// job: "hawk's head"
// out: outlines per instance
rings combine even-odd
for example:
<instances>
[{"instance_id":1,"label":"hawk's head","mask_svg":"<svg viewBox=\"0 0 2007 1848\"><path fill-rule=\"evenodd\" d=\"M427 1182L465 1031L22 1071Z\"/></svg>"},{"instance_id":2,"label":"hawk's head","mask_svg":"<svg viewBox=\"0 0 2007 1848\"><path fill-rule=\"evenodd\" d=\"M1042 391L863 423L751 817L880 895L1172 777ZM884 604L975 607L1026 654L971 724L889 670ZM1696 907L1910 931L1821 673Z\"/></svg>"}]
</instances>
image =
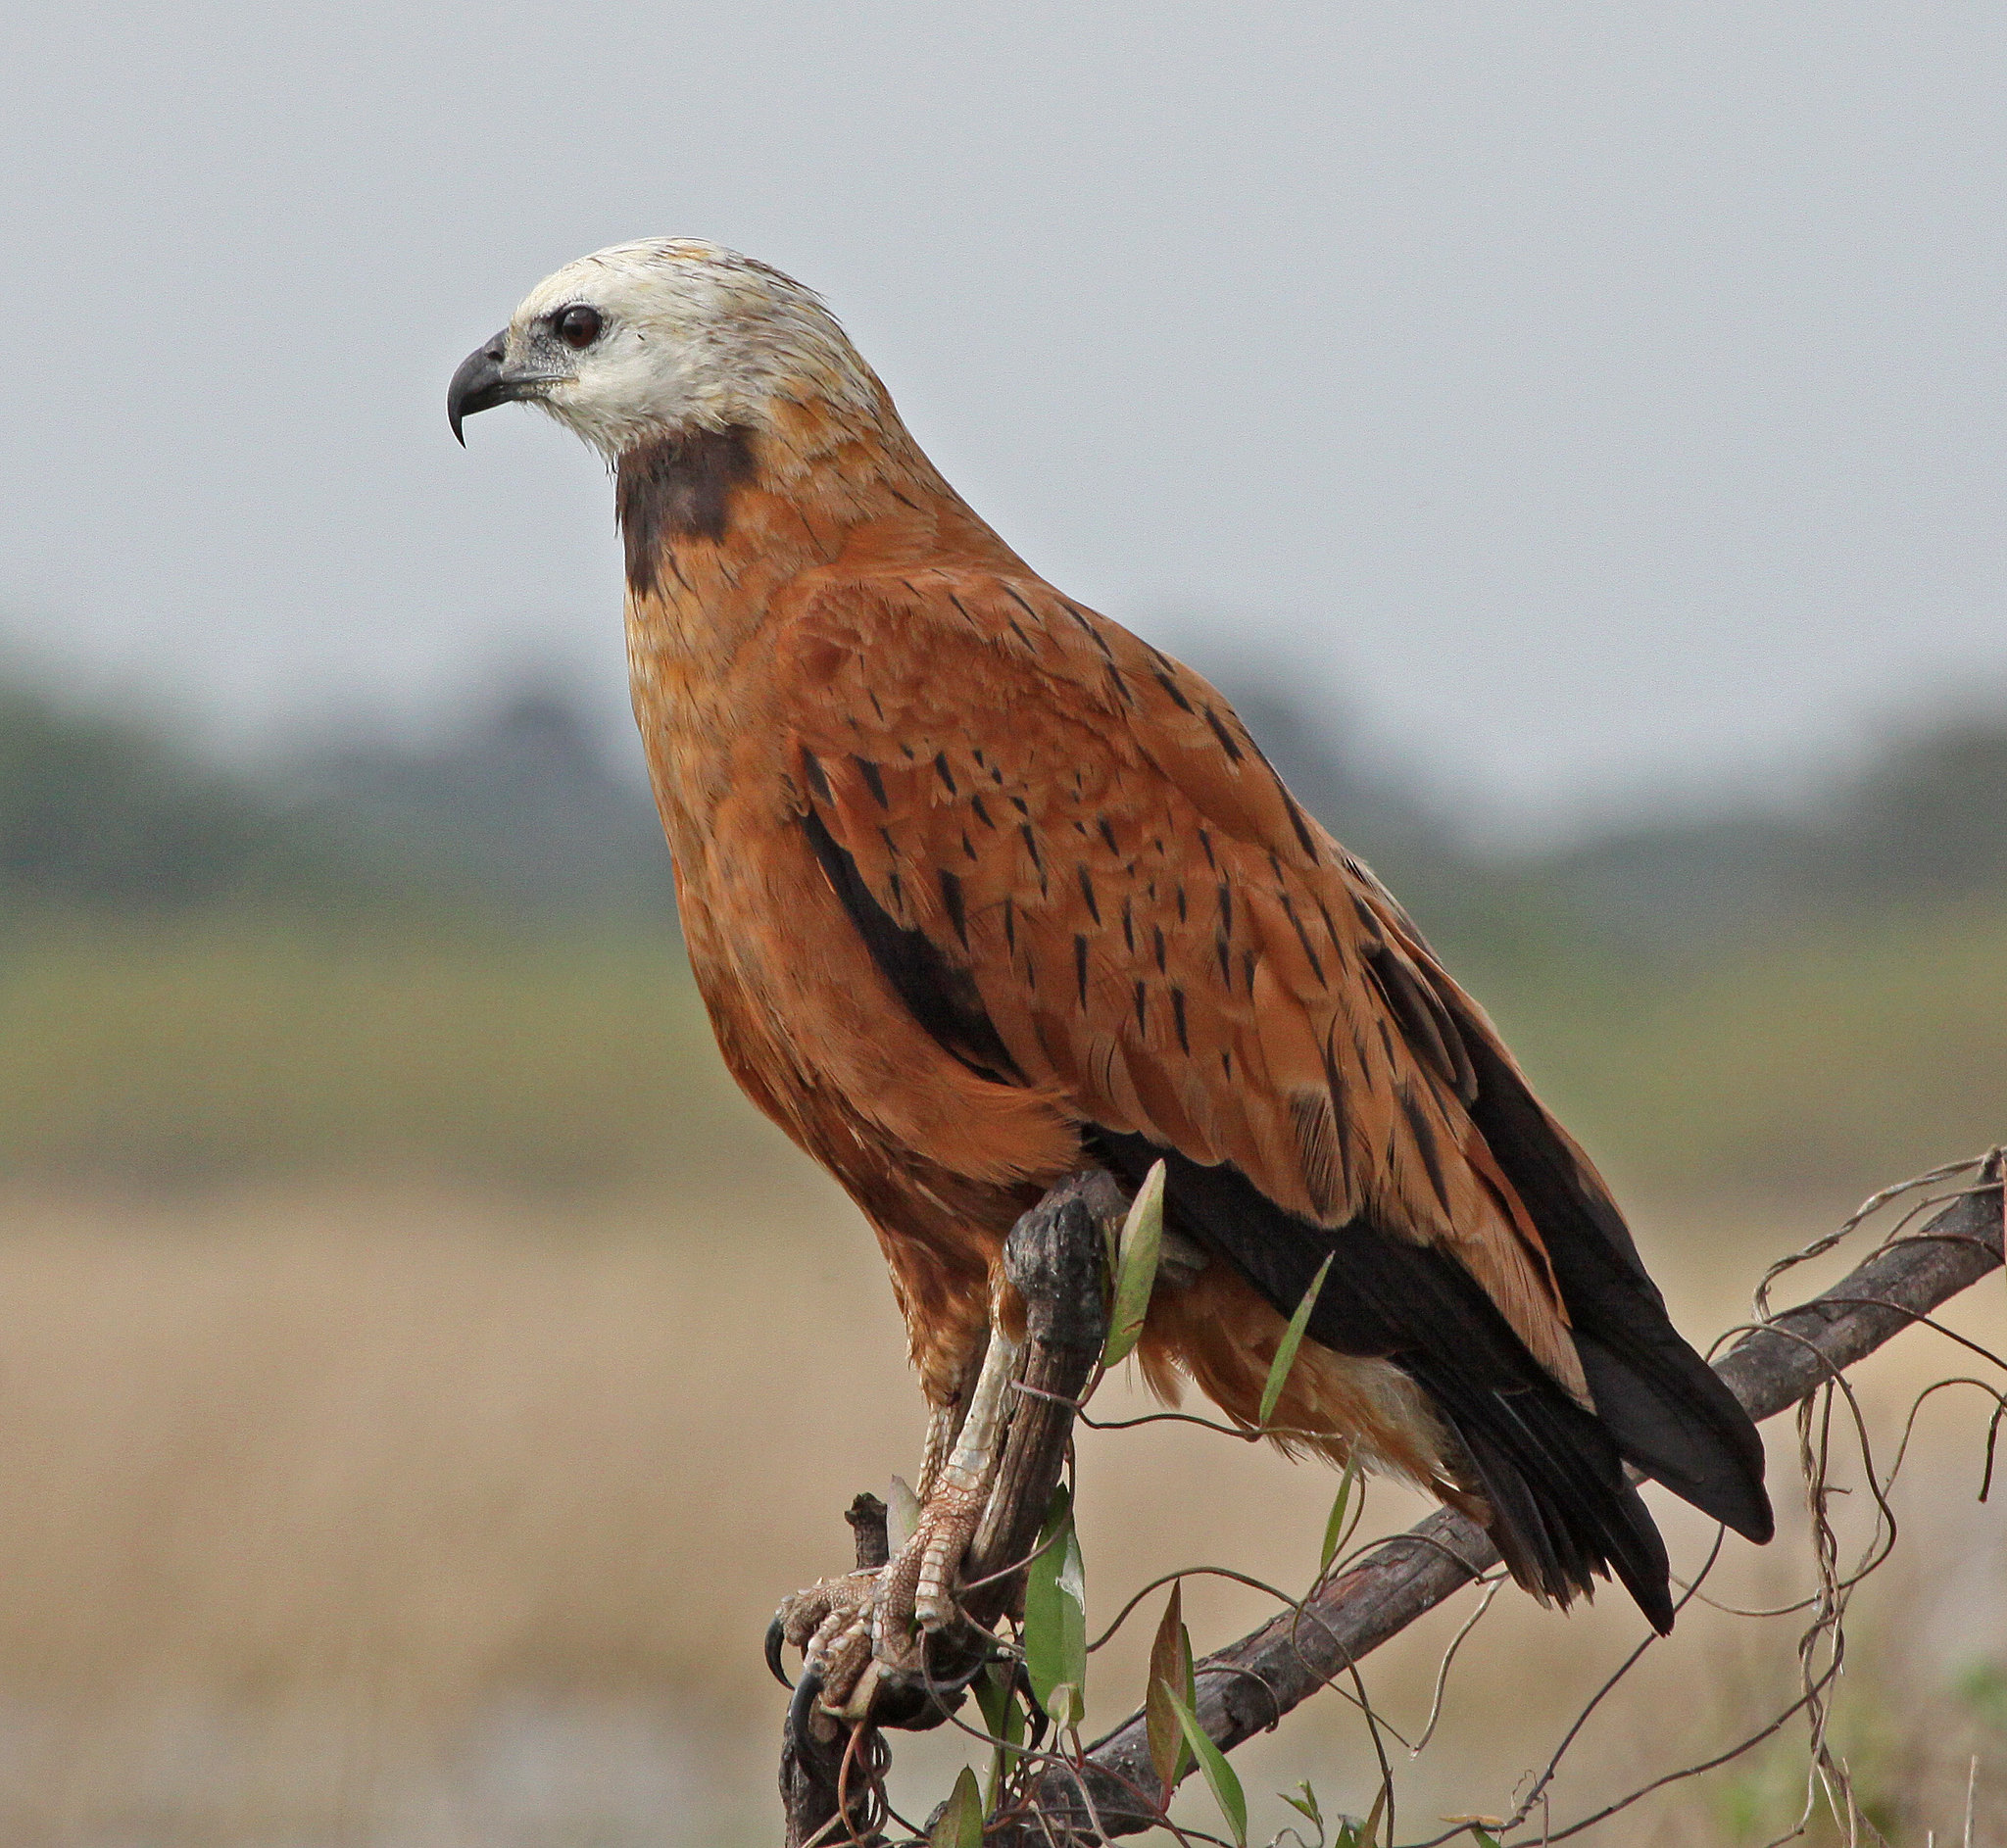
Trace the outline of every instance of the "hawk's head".
<instances>
[{"instance_id":1,"label":"hawk's head","mask_svg":"<svg viewBox=\"0 0 2007 1848\"><path fill-rule=\"evenodd\" d=\"M698 430L770 427L780 407L825 404L842 412L870 414L881 390L832 316L812 292L768 266L700 240L662 239L614 246L576 261L536 285L504 329L466 358L451 380L447 409L456 437L466 414L515 400L538 405L612 460L640 443Z\"/></svg>"}]
</instances>

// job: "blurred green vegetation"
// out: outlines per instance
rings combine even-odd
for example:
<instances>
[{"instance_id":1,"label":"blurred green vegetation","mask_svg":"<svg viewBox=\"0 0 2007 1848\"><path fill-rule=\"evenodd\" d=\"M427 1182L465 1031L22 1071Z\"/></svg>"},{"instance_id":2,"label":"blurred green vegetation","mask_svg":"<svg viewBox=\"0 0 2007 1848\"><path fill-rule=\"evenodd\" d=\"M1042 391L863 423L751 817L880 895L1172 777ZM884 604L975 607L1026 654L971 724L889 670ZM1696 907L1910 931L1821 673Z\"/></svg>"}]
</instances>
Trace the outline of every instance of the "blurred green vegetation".
<instances>
[{"instance_id":1,"label":"blurred green vegetation","mask_svg":"<svg viewBox=\"0 0 2007 1848\"><path fill-rule=\"evenodd\" d=\"M1550 1104L1622 1187L1669 1196L1786 1195L1822 1207L1843 1205L1881 1185L2007 1140L2007 900L1974 900L1812 921L1721 946L1708 955L1666 959L1580 951L1465 972Z\"/></svg>"},{"instance_id":2,"label":"blurred green vegetation","mask_svg":"<svg viewBox=\"0 0 2007 1848\"><path fill-rule=\"evenodd\" d=\"M353 744L228 775L164 735L18 690L0 693L0 1159L13 1176L115 1175L168 1184L264 1174L411 1171L513 1185L609 1188L763 1157L773 1147L719 1068L675 938L665 853L641 781L618 774L562 698L529 692L425 749ZM1242 702L1304 800L1379 863L1470 988L1490 1006L1539 1086L1623 1186L1668 1196L1812 1191L1822 1203L2007 1137L2007 728L1967 721L1902 743L1797 819L1738 814L1652 827L1516 861L1478 854L1371 767L1349 764L1272 693Z\"/></svg>"},{"instance_id":3,"label":"blurred green vegetation","mask_svg":"<svg viewBox=\"0 0 2007 1848\"><path fill-rule=\"evenodd\" d=\"M47 917L20 926L0 942L0 1166L15 1176L96 1176L171 1185L264 1174L404 1172L520 1186L608 1187L687 1172L764 1146L717 1060L677 942L669 932L582 927L546 933L462 919L448 924L407 918L327 928L282 913L232 909L164 918Z\"/></svg>"}]
</instances>

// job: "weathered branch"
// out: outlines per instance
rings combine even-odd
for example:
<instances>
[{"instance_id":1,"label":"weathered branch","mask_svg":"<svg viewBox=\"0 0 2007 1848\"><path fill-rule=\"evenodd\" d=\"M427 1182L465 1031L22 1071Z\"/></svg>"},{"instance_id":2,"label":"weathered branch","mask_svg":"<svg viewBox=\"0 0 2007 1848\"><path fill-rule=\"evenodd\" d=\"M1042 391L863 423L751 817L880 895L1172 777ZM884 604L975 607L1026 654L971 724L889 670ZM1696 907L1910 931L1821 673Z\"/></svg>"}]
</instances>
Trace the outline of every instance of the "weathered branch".
<instances>
[{"instance_id":1,"label":"weathered branch","mask_svg":"<svg viewBox=\"0 0 2007 1848\"><path fill-rule=\"evenodd\" d=\"M1465 1518L1444 1509L1375 1548L1363 1561L1262 1628L1198 1663L1198 1715L1210 1737L1228 1751L1287 1713L1499 1560L1486 1533ZM1996 1150L1970 1191L1914 1234L1891 1240L1828 1291L1744 1336L1716 1368L1738 1399L1759 1422L1787 1409L2002 1263L2002 1165ZM1037 1785L1029 1808L1041 1821L992 1832L991 1843L1091 1842L1149 1829L1159 1818L1139 1806L1133 1792L1155 1790L1144 1717L1140 1712L1089 1748L1082 1775L1054 1768ZM1080 1787L1083 1781L1101 1829L1096 1833Z\"/></svg>"},{"instance_id":2,"label":"weathered branch","mask_svg":"<svg viewBox=\"0 0 2007 1848\"><path fill-rule=\"evenodd\" d=\"M1022 1608L1024 1563L1036 1545L1063 1467L1077 1399L1089 1382L1102 1347L1107 1323L1103 1295L1103 1227L1126 1212L1127 1198L1110 1175L1093 1170L1060 1183L1013 1229L1004 1250L1005 1274L1027 1305L1026 1350L1019 1378L1026 1390L1018 1395L997 1484L962 1568L961 1607L974 1623L987 1629Z\"/></svg>"}]
</instances>

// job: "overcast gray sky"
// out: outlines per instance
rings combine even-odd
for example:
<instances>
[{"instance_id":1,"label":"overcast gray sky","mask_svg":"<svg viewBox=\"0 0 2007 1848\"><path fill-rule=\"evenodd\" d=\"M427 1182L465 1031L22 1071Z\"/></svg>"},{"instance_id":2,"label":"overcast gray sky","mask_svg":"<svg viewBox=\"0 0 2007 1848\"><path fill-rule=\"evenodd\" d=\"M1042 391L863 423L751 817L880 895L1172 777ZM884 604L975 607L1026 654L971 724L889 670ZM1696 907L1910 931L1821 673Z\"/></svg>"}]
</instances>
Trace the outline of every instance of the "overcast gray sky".
<instances>
[{"instance_id":1,"label":"overcast gray sky","mask_svg":"<svg viewBox=\"0 0 2007 1848\"><path fill-rule=\"evenodd\" d=\"M447 375L539 276L585 250L645 233L704 234L771 260L824 291L949 476L1047 576L1214 670L1250 652L1284 661L1297 689L1482 812L1526 828L1724 780L1765 781L1829 754L1858 726L1945 698L2007 698L2000 422L2007 31L1999 4L1276 6L720 4L13 6L0 31L0 274L6 316L0 482L0 621L27 653L197 713L220 734L267 739L344 711L435 714L472 683L555 657L612 703L621 679L609 485L586 451L529 413L481 417L463 456L442 417Z\"/></svg>"}]
</instances>

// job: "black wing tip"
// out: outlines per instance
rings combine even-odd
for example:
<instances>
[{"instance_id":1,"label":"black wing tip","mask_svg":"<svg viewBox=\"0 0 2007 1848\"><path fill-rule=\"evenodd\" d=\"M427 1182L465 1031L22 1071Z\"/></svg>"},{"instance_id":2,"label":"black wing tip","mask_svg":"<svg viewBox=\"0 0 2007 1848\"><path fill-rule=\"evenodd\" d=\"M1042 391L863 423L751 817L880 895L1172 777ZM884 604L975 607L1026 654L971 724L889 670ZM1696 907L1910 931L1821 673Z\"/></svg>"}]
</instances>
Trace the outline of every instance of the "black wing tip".
<instances>
[{"instance_id":1,"label":"black wing tip","mask_svg":"<svg viewBox=\"0 0 2007 1848\"><path fill-rule=\"evenodd\" d=\"M1599 1416L1626 1461L1687 1502L1757 1545L1774 1537L1775 1516L1765 1484L1766 1459L1762 1437L1746 1411L1721 1379L1661 1316L1626 1332L1634 1337L1625 1349L1585 1330L1577 1330L1577 1344Z\"/></svg>"}]
</instances>

